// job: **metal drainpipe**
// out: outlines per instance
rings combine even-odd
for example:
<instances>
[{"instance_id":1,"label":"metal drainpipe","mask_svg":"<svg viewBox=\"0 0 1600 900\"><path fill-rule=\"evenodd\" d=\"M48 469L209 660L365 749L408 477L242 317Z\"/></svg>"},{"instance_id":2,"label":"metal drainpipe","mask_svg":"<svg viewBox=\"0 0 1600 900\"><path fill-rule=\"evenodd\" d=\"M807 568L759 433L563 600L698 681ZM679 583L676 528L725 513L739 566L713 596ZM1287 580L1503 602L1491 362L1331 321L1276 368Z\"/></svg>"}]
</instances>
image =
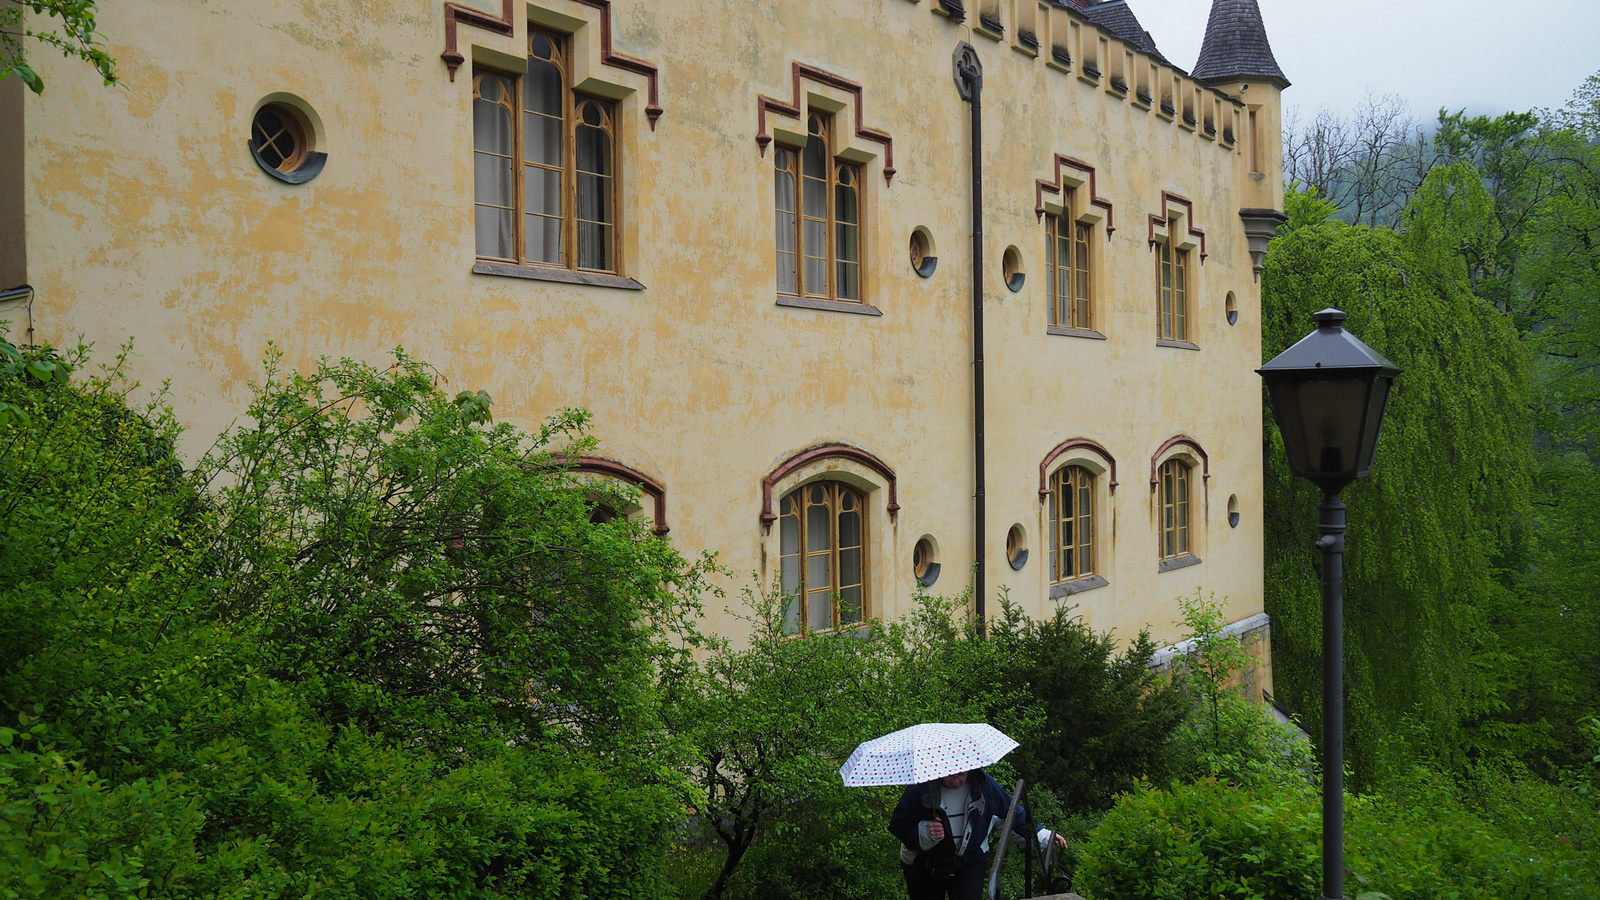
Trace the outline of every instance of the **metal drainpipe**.
<instances>
[{"instance_id":1,"label":"metal drainpipe","mask_svg":"<svg viewBox=\"0 0 1600 900\"><path fill-rule=\"evenodd\" d=\"M960 97L971 104L971 157L973 350L974 413L973 436L975 461L974 490L975 510L975 569L976 629L980 639L986 638L986 508L985 485L985 408L983 298L984 284L982 162L982 78L981 63L971 44L960 42L954 54L955 79Z\"/></svg>"}]
</instances>

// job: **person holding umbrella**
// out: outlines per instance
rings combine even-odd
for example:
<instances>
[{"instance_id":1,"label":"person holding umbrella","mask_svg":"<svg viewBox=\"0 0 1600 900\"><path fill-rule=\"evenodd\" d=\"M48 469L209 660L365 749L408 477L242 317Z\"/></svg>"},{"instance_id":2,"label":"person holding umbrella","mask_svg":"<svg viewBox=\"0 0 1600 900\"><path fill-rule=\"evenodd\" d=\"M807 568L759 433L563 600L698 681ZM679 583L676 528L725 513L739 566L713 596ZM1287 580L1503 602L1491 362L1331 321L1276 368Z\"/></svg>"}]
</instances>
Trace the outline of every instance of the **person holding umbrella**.
<instances>
[{"instance_id":1,"label":"person holding umbrella","mask_svg":"<svg viewBox=\"0 0 1600 900\"><path fill-rule=\"evenodd\" d=\"M889 831L901 841L901 862L910 900L978 900L988 866L989 833L1010 807L1013 798L984 770L1019 744L988 724L931 724L914 726L862 744L839 770L846 786L907 785L889 821ZM1042 848L1052 840L1064 847L1066 839L1040 827L1036 836ZM1019 836L1025 838L1026 812L1020 805L1013 824Z\"/></svg>"}]
</instances>

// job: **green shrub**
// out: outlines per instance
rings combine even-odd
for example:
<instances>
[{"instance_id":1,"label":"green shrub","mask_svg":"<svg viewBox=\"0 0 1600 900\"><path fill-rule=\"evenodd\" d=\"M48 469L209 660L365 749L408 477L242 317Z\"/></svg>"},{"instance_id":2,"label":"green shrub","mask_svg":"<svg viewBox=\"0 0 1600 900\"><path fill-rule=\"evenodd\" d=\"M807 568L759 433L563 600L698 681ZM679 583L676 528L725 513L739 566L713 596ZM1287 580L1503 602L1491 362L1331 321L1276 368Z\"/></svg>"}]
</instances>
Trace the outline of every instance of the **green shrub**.
<instances>
[{"instance_id":1,"label":"green shrub","mask_svg":"<svg viewBox=\"0 0 1600 900\"><path fill-rule=\"evenodd\" d=\"M0 822L0 895L8 898L135 897L151 882L145 873L170 871L195 865L193 842L205 822L198 798L177 779L159 777L109 785L77 761L51 749L38 750L43 734L24 738L12 728L0 730Z\"/></svg>"},{"instance_id":2,"label":"green shrub","mask_svg":"<svg viewBox=\"0 0 1600 900\"><path fill-rule=\"evenodd\" d=\"M1067 811L1076 813L1109 808L1118 792L1131 789L1140 777L1164 779L1175 773L1178 760L1171 740L1193 703L1171 681L1154 676L1148 666L1156 648L1147 633L1140 633L1119 653L1114 635L1094 631L1068 607L1057 607L1052 617L1031 622L1004 601L1001 615L992 624L987 658L963 673L972 685L994 684L983 711L991 721L1022 744L1007 760L1021 776L1052 791Z\"/></svg>"},{"instance_id":3,"label":"green shrub","mask_svg":"<svg viewBox=\"0 0 1600 900\"><path fill-rule=\"evenodd\" d=\"M1593 856L1534 827L1542 811L1529 809L1530 819L1522 823L1508 822L1501 826L1475 812L1461 797L1461 785L1445 775L1422 765L1414 765L1387 778L1381 794L1347 799L1347 883L1363 890L1377 890L1397 900L1449 897L1476 900L1555 898L1575 900L1600 896L1600 873ZM1529 801L1540 794L1531 782L1520 787ZM1586 815L1594 816L1592 801Z\"/></svg>"},{"instance_id":4,"label":"green shrub","mask_svg":"<svg viewBox=\"0 0 1600 900\"><path fill-rule=\"evenodd\" d=\"M1212 778L1159 791L1147 785L1122 797L1080 849L1077 889L1090 900L1187 900L1199 897L1234 897L1252 900L1295 900L1315 896L1320 882L1320 807L1315 792L1278 789L1260 791L1228 786ZM1497 832L1459 804L1444 776L1418 767L1406 780L1404 789L1385 797L1353 796L1346 797L1346 888L1350 897L1395 900L1587 900L1600 894L1600 882L1590 857L1567 848L1540 848Z\"/></svg>"},{"instance_id":5,"label":"green shrub","mask_svg":"<svg viewBox=\"0 0 1600 900\"><path fill-rule=\"evenodd\" d=\"M1208 777L1192 784L1174 784L1170 791L1157 790L1146 784L1123 796L1079 849L1080 862L1075 883L1078 891L1091 900L1188 900L1205 897L1236 897L1245 900L1303 900L1316 895L1320 862L1315 798L1308 794L1262 795L1229 786Z\"/></svg>"},{"instance_id":6,"label":"green shrub","mask_svg":"<svg viewBox=\"0 0 1600 900\"><path fill-rule=\"evenodd\" d=\"M1116 791L1169 766L1171 733L1182 721L1190 699L1147 669L1153 646L1144 634L1125 652L1064 609L1044 622L1032 622L1003 597L988 640L975 640L967 597L920 597L911 616L846 634L788 634L783 626L781 591L771 590L745 598L754 630L747 648L717 641L692 676L674 687L667 714L674 730L694 738L700 754L693 781L700 787L695 802L705 834L686 837L678 854L693 857L702 837L719 843L721 869L703 889L705 897L828 898L892 896L903 891L896 840L887 833L887 821L901 790L841 788L837 768L858 743L922 721L989 721L1023 744L990 772L1009 790L1018 776L1027 778L1038 824L1061 827L1072 816L1110 806ZM699 877L680 879L683 891L703 883Z\"/></svg>"},{"instance_id":7,"label":"green shrub","mask_svg":"<svg viewBox=\"0 0 1600 900\"><path fill-rule=\"evenodd\" d=\"M667 628L691 612L700 572L634 522L590 523L591 488L566 474L547 445L561 439L582 450L583 413L562 413L535 436L489 422L487 394L443 395L428 368L403 356L391 370L325 362L307 376L270 372L251 408L251 425L224 438L203 466L187 472L172 450L179 431L161 407L129 408L130 386L115 372L69 381L84 357L0 345L0 727L0 898L108 897L563 898L659 896L668 834L683 815L680 747L661 725L657 681L681 656Z\"/></svg>"},{"instance_id":8,"label":"green shrub","mask_svg":"<svg viewBox=\"0 0 1600 900\"><path fill-rule=\"evenodd\" d=\"M1190 652L1174 661L1174 680L1192 701L1182 725L1173 733L1172 746L1178 774L1186 780L1212 776L1228 783L1261 789L1302 790L1313 783L1317 766L1310 743L1296 731L1275 721L1264 704L1245 697L1232 683L1250 660L1238 637L1223 634L1227 621L1224 604L1197 591L1193 597L1178 599L1185 639L1192 642Z\"/></svg>"},{"instance_id":9,"label":"green shrub","mask_svg":"<svg viewBox=\"0 0 1600 900\"><path fill-rule=\"evenodd\" d=\"M770 837L753 845L727 890L727 897L748 900L867 900L903 895L905 889L899 862L899 843L885 828L901 788L844 788L837 776L819 785L803 805L786 806L773 824Z\"/></svg>"},{"instance_id":10,"label":"green shrub","mask_svg":"<svg viewBox=\"0 0 1600 900\"><path fill-rule=\"evenodd\" d=\"M885 829L898 789L844 789L837 769L859 743L916 722L919 711L904 702L892 675L898 639L872 624L863 631L789 633L783 616L784 596L777 589L744 594L745 613L754 627L747 646L740 648L723 639L712 639L705 659L686 678L670 686L666 720L675 732L693 740L698 751L692 779L698 788L694 803L703 833L686 837L688 847L701 838L720 846L720 870L704 888L704 897L866 897L880 892L887 873L896 875L898 845Z\"/></svg>"}]
</instances>

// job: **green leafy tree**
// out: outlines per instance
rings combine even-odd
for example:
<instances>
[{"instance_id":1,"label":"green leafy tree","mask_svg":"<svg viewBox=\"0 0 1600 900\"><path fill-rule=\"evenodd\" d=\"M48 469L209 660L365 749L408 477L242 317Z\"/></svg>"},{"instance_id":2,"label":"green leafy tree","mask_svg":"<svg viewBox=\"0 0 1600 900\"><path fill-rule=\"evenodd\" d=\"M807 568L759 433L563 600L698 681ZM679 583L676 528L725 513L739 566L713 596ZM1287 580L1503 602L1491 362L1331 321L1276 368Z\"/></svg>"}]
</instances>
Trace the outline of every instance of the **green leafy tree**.
<instances>
[{"instance_id":1,"label":"green leafy tree","mask_svg":"<svg viewBox=\"0 0 1600 900\"><path fill-rule=\"evenodd\" d=\"M1348 328L1405 370L1391 398L1372 476L1346 488L1351 535L1346 557L1347 744L1356 786L1372 778L1379 738L1401 717L1420 708L1440 741L1460 749L1463 722L1499 708L1499 688L1488 656L1499 650L1489 614L1509 592L1505 571L1523 559L1530 516L1527 500L1531 477L1530 365L1515 329L1493 306L1475 295L1459 248L1489 235L1482 184L1464 167L1431 171L1406 213L1407 233L1342 224L1316 198L1290 196L1291 225L1274 241L1263 277L1263 354L1269 359L1303 336L1316 309L1335 305L1349 313ZM1313 549L1319 491L1289 474L1280 436L1268 414L1266 607L1274 620L1275 680L1279 695L1319 733L1321 687L1319 557Z\"/></svg>"},{"instance_id":2,"label":"green leafy tree","mask_svg":"<svg viewBox=\"0 0 1600 900\"><path fill-rule=\"evenodd\" d=\"M688 633L703 572L626 518L599 527L587 519L592 502L548 448L558 441L563 454L583 451L587 412L563 410L532 435L487 418L487 395L464 391L452 400L437 389L432 369L398 352L396 365L382 371L358 362L324 363L313 374L282 373L272 360L249 414L255 425L227 435L199 470L214 484L221 535L211 552L219 570L231 573L222 604L228 615L259 622L271 674L303 684L327 716L450 753L466 753L480 741L557 742L613 758L620 764L671 762L653 752L660 733L653 675L685 648L671 637Z\"/></svg>"},{"instance_id":3,"label":"green leafy tree","mask_svg":"<svg viewBox=\"0 0 1600 900\"><path fill-rule=\"evenodd\" d=\"M695 807L702 823L721 847L721 867L703 896L712 900L723 896L778 897L877 896L893 884L896 844L884 829L898 789L844 789L837 769L858 743L915 722L897 700L890 672L892 656L883 632L872 624L863 635L853 631L792 633L784 624L785 595L777 590L744 593L744 610L753 629L746 648L715 638L702 665L670 694L669 719L674 731L691 737L697 747Z\"/></svg>"},{"instance_id":4,"label":"green leafy tree","mask_svg":"<svg viewBox=\"0 0 1600 900\"><path fill-rule=\"evenodd\" d=\"M1489 116L1443 115L1437 141L1447 159L1470 162L1480 173L1494 212L1488 239L1458 242L1476 290L1511 318L1535 361L1534 421L1538 435L1532 495L1533 525L1525 559L1507 565L1514 593L1487 597L1487 614L1498 641L1496 652L1482 656L1499 685L1502 706L1468 722L1475 744L1482 753L1507 754L1549 777L1582 758L1582 741L1573 724L1588 711L1587 702L1600 688L1600 614L1592 600L1600 586L1592 538L1592 511L1600 495L1600 459L1594 452L1600 432L1600 322L1593 300L1600 288L1600 76L1589 77L1562 109Z\"/></svg>"},{"instance_id":5,"label":"green leafy tree","mask_svg":"<svg viewBox=\"0 0 1600 900\"><path fill-rule=\"evenodd\" d=\"M1186 719L1172 737L1181 775L1188 780L1210 778L1263 790L1301 791L1311 783L1317 769L1310 744L1295 729L1273 720L1264 704L1241 693L1242 679L1252 657L1238 637L1224 632L1228 623L1225 604L1197 590L1195 594L1178 600L1184 636L1183 653L1173 661L1175 681L1190 698Z\"/></svg>"},{"instance_id":6,"label":"green leafy tree","mask_svg":"<svg viewBox=\"0 0 1600 900\"><path fill-rule=\"evenodd\" d=\"M114 61L99 45L96 30L97 3L93 0L18 0L0 6L0 81L15 74L36 94L43 93L44 81L28 63L28 42L35 42L60 51L64 56L81 60L92 66L109 86L118 83Z\"/></svg>"},{"instance_id":7,"label":"green leafy tree","mask_svg":"<svg viewBox=\"0 0 1600 900\"><path fill-rule=\"evenodd\" d=\"M1089 900L1114 900L1125 897L1178 900L1200 897L1234 897L1246 900L1295 900L1316 895L1320 873L1318 802L1313 790L1253 790L1206 779L1161 790L1148 785L1123 796L1082 846L1077 889ZM1501 833L1463 806L1447 779L1423 768L1410 773L1403 791L1389 796L1346 795L1346 892L1354 900L1500 900L1507 897L1570 900L1592 897L1599 888L1591 858L1565 847L1532 847L1522 835Z\"/></svg>"},{"instance_id":8,"label":"green leafy tree","mask_svg":"<svg viewBox=\"0 0 1600 900\"><path fill-rule=\"evenodd\" d=\"M667 882L663 851L683 809L682 754L661 726L655 685L685 648L666 628L691 610L700 572L634 522L590 523L590 487L564 472L548 441L582 442L580 413L563 413L537 436L489 423L486 394L443 395L430 369L403 356L387 371L355 363L324 363L305 376L268 371L246 428L226 438L200 471L187 471L171 450L178 429L162 408L129 409L128 386L115 371L77 380L39 377L32 362L81 369L83 350L58 361L49 351L20 350L22 368L0 374L0 401L17 411L0 429L0 721L0 855L0 891L15 897L657 897Z\"/></svg>"}]
</instances>

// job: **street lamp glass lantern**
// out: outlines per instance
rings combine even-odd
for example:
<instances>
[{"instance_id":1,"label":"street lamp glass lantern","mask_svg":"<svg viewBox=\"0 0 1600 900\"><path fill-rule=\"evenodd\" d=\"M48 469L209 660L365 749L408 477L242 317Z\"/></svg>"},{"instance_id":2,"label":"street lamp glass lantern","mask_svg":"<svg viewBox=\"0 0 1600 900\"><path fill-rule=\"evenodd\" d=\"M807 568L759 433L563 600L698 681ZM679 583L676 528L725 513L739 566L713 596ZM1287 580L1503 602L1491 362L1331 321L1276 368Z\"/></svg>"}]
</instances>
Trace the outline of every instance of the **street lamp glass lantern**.
<instances>
[{"instance_id":1,"label":"street lamp glass lantern","mask_svg":"<svg viewBox=\"0 0 1600 900\"><path fill-rule=\"evenodd\" d=\"M1257 370L1265 380L1293 473L1334 492L1370 471L1390 391L1401 369L1341 327L1346 314L1333 308L1314 314L1318 329Z\"/></svg>"}]
</instances>

